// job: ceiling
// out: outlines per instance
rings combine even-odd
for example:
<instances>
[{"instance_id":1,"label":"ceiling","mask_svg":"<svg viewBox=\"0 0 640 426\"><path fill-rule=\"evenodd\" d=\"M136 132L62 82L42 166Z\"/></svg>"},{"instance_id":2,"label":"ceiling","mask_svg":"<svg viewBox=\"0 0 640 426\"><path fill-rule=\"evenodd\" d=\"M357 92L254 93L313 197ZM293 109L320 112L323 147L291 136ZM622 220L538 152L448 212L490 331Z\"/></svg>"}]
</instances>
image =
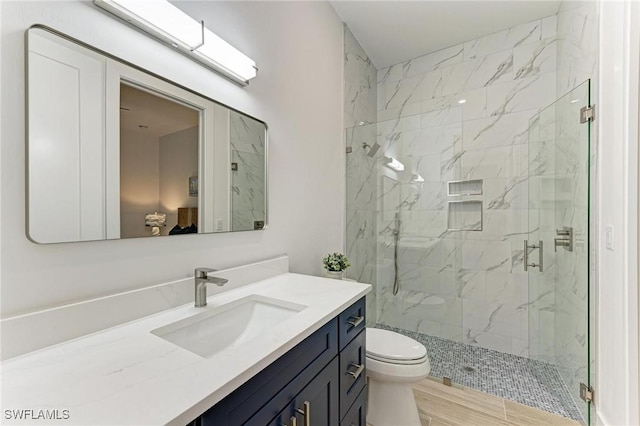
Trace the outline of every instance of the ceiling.
<instances>
[{"instance_id":1,"label":"ceiling","mask_svg":"<svg viewBox=\"0 0 640 426\"><path fill-rule=\"evenodd\" d=\"M159 138L165 135L198 125L199 121L199 113L195 110L184 106L178 103L152 94L125 84L121 84L121 129L134 132L139 132L155 138Z\"/></svg>"},{"instance_id":2,"label":"ceiling","mask_svg":"<svg viewBox=\"0 0 640 426\"><path fill-rule=\"evenodd\" d=\"M347 25L378 69L409 60L428 53L485 35L500 31L516 25L556 14L561 0L515 1L375 1L339 1L335 0L330 2L340 17Z\"/></svg>"}]
</instances>

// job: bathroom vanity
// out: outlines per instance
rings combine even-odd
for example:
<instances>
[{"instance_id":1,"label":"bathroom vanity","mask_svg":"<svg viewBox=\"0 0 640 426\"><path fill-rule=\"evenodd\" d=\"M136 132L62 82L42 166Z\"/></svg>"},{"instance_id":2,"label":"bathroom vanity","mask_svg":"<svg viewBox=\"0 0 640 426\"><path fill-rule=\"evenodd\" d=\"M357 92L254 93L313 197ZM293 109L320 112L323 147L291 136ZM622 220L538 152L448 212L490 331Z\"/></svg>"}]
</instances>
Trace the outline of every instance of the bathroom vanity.
<instances>
[{"instance_id":1,"label":"bathroom vanity","mask_svg":"<svg viewBox=\"0 0 640 426\"><path fill-rule=\"evenodd\" d=\"M21 409L68 410L69 418L63 423L79 425L103 424L118 425L227 425L242 424L265 425L364 425L366 385L365 356L365 294L370 291L370 285L284 272L266 279L239 284L238 274L219 271L219 275L229 279L228 290L209 295L205 308L195 308L192 302L95 333L2 361L3 397L1 411ZM192 278L168 284L173 292L182 287L193 295ZM12 418L4 418L4 424L29 424ZM105 309L105 304L89 307L96 314ZM132 307L118 301L121 311ZM91 303L112 303L101 299Z\"/></svg>"},{"instance_id":2,"label":"bathroom vanity","mask_svg":"<svg viewBox=\"0 0 640 426\"><path fill-rule=\"evenodd\" d=\"M245 384L193 422L192 426L236 425L293 425L297 424L365 426L366 379L365 362L365 301L363 297Z\"/></svg>"}]
</instances>

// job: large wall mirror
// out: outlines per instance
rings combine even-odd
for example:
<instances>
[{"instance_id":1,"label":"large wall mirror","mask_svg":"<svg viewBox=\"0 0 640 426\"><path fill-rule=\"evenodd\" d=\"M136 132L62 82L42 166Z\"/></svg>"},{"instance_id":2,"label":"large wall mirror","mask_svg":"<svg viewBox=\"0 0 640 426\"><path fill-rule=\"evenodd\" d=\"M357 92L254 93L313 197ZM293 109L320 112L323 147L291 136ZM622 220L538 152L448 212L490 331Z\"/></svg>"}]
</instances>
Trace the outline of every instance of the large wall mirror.
<instances>
[{"instance_id":1,"label":"large wall mirror","mask_svg":"<svg viewBox=\"0 0 640 426\"><path fill-rule=\"evenodd\" d=\"M52 243L200 233L257 230L266 228L266 184L267 125L260 121L45 27L35 26L27 30L28 112L28 237L36 243Z\"/></svg>"}]
</instances>

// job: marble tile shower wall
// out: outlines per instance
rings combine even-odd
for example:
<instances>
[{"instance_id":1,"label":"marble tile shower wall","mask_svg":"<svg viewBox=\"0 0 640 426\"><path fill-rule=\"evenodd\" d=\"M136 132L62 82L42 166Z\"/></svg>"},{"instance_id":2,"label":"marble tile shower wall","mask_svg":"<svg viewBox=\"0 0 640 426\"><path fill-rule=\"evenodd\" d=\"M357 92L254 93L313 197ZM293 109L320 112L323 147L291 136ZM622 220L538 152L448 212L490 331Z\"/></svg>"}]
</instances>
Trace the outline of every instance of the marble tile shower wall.
<instances>
[{"instance_id":1,"label":"marble tile shower wall","mask_svg":"<svg viewBox=\"0 0 640 426\"><path fill-rule=\"evenodd\" d=\"M383 171L384 178L378 179L379 239L378 321L396 327L473 344L511 354L528 356L528 280L522 264L522 244L528 233L528 144L529 120L556 99L557 20L552 16L441 50L378 71L378 111L377 140L385 156L393 156L405 164L405 172ZM447 222L448 202L456 200L478 200L483 202L483 231L449 231ZM469 197L447 196L447 181L466 179L483 179L483 194ZM392 271L394 214L400 212L401 223L398 256L399 296L392 297L393 273L385 273L386 268ZM418 174L425 182L414 182Z\"/></svg>"},{"instance_id":2,"label":"marble tile shower wall","mask_svg":"<svg viewBox=\"0 0 640 426\"><path fill-rule=\"evenodd\" d=\"M254 228L254 221L265 221L265 213L264 174L265 162L264 152L265 138L264 126L253 120L248 120L238 113L230 111L230 133L231 161L238 164L237 171L231 171L231 183L232 191L231 198L232 230L245 230Z\"/></svg>"},{"instance_id":3,"label":"marble tile shower wall","mask_svg":"<svg viewBox=\"0 0 640 426\"><path fill-rule=\"evenodd\" d=\"M555 210L556 206L556 170L555 129L557 117L556 109L563 106L561 101L545 109L531 121L529 136L529 156L530 162L529 193L531 201L529 212L530 233L528 240L535 244L540 240L548 242L544 252L544 272L533 270L529 275L529 301L528 305L529 323L529 354L531 358L555 364L555 339L555 306L556 302L555 283L555 253L551 244L556 236ZM537 260L538 251L534 249L528 253Z\"/></svg>"},{"instance_id":4,"label":"marble tile shower wall","mask_svg":"<svg viewBox=\"0 0 640 426\"><path fill-rule=\"evenodd\" d=\"M346 146L352 148L353 152L346 157L346 254L352 266L347 271L347 277L365 283L376 284L376 251L377 247L376 216L376 169L380 154L370 158L361 143L366 142L371 145L376 139L375 124L376 118L376 106L377 92L375 67L349 29L344 25L345 115L346 137ZM376 301L376 290L367 295L368 322L375 323Z\"/></svg>"}]
</instances>

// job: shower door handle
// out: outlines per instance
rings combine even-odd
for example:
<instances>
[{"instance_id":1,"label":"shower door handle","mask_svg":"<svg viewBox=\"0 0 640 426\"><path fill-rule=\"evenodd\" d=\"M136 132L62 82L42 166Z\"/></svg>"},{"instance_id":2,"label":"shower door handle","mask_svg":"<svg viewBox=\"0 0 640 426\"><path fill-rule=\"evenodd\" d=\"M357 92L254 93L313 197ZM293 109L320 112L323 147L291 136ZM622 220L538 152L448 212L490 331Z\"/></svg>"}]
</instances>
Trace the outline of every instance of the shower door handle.
<instances>
[{"instance_id":1,"label":"shower door handle","mask_svg":"<svg viewBox=\"0 0 640 426\"><path fill-rule=\"evenodd\" d=\"M543 265L543 241L539 240L538 244L529 244L528 240L524 240L524 257L523 262L525 271L528 271L528 267L535 267L539 268L539 272L544 272ZM529 260L528 251L530 249L538 249L538 260L539 260L538 264L534 263L529 264Z\"/></svg>"}]
</instances>

